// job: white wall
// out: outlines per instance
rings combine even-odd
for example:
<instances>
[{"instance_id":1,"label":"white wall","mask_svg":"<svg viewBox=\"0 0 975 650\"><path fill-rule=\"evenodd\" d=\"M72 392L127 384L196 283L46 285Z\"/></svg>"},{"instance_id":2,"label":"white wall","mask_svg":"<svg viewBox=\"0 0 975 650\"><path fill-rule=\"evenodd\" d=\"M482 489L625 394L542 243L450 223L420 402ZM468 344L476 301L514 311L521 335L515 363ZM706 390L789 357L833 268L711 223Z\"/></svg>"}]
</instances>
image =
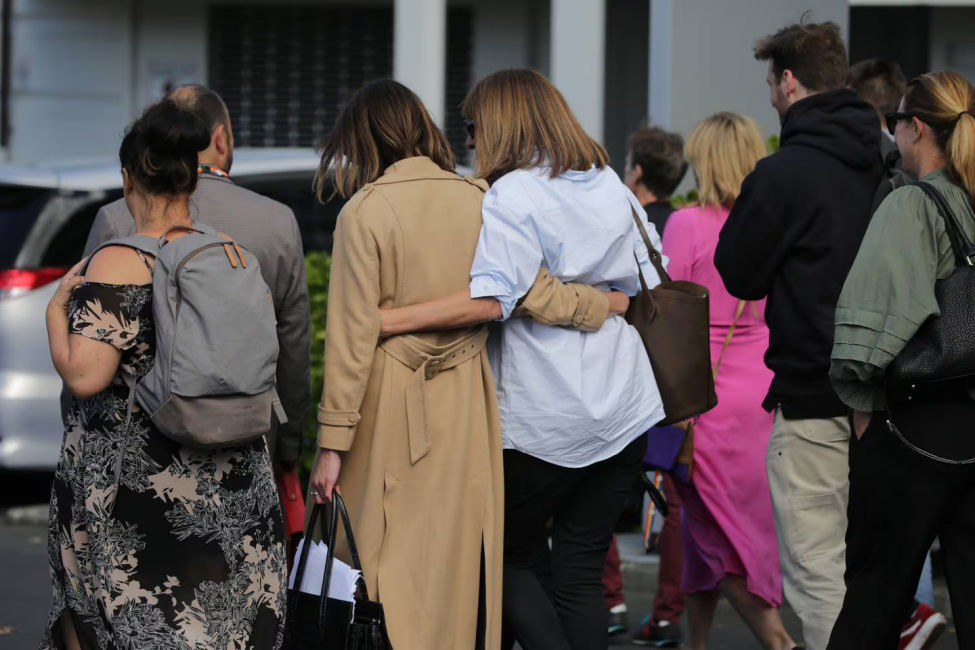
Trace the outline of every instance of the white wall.
<instances>
[{"instance_id":1,"label":"white wall","mask_svg":"<svg viewBox=\"0 0 975 650\"><path fill-rule=\"evenodd\" d=\"M474 14L471 80L475 82L485 76L501 69L527 67L534 68L547 75L549 71L549 56L550 40L548 3L540 0L475 0L473 4Z\"/></svg>"},{"instance_id":2,"label":"white wall","mask_svg":"<svg viewBox=\"0 0 975 650\"><path fill-rule=\"evenodd\" d=\"M20 162L111 155L116 148L120 129L132 115L132 53L131 46L132 16L129 3L124 0L15 0L12 9L11 46L11 130L10 159Z\"/></svg>"},{"instance_id":3,"label":"white wall","mask_svg":"<svg viewBox=\"0 0 975 650\"><path fill-rule=\"evenodd\" d=\"M192 82L207 82L206 27L207 4L185 0L85 0L15 0L12 17L11 145L9 159L18 162L59 159L111 157L115 155L125 126L149 103L161 97L164 86Z\"/></svg>"},{"instance_id":4,"label":"white wall","mask_svg":"<svg viewBox=\"0 0 975 650\"><path fill-rule=\"evenodd\" d=\"M161 98L164 94L164 87L190 83L206 83L208 74L207 43L207 25L208 5L203 2L188 0L138 0L135 6L136 40L134 104L137 112L142 107Z\"/></svg>"},{"instance_id":5,"label":"white wall","mask_svg":"<svg viewBox=\"0 0 975 650\"><path fill-rule=\"evenodd\" d=\"M723 0L651 0L651 43L649 103L651 122L681 132L685 137L699 121L718 111L729 110L753 117L767 135L779 133L779 118L769 102L769 90L765 80L768 63L754 60L753 47L758 39L800 19L803 11L813 5L812 21L831 20L838 23L846 36L849 11L847 0L752 0L748 2Z\"/></svg>"}]
</instances>

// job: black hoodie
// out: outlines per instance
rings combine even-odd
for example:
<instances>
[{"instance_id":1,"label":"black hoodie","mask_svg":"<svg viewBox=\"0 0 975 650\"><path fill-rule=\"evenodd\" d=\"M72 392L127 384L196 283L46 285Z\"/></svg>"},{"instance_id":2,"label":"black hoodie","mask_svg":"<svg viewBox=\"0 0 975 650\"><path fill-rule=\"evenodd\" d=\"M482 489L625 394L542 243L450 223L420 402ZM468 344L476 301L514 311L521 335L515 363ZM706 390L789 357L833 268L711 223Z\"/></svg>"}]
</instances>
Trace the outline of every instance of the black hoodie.
<instances>
[{"instance_id":1,"label":"black hoodie","mask_svg":"<svg viewBox=\"0 0 975 650\"><path fill-rule=\"evenodd\" d=\"M770 329L770 343L764 360L775 375L763 406L769 411L780 404L784 416L791 419L836 417L848 411L834 393L828 380L836 303L871 216L871 207L882 173L875 110L849 89L821 92L794 103L783 116L780 151L760 161L742 185L741 192L721 232L714 262L729 292L740 299L757 300L767 296L766 320Z\"/></svg>"}]
</instances>

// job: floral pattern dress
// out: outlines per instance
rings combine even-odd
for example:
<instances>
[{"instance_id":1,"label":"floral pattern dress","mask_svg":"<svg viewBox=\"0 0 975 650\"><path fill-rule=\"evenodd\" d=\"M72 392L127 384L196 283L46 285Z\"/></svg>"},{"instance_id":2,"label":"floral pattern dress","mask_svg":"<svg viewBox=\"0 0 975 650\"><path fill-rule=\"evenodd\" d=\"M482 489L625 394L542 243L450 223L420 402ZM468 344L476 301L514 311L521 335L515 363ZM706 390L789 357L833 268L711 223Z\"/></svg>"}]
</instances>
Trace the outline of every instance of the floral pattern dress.
<instances>
[{"instance_id":1,"label":"floral pattern dress","mask_svg":"<svg viewBox=\"0 0 975 650\"><path fill-rule=\"evenodd\" d=\"M152 285L112 285L86 282L74 291L68 312L70 332L111 344L123 353L113 384L99 394L84 400L72 398L65 410L64 440L52 490L48 541L53 597L42 649L60 648L58 627L61 615L69 615L83 648L157 650L263 649L281 646L286 598L286 565L282 517L265 441L223 450L196 450L183 447L160 434L136 402L129 423L126 418L129 379L143 377L153 364L155 343L152 315Z\"/></svg>"}]
</instances>

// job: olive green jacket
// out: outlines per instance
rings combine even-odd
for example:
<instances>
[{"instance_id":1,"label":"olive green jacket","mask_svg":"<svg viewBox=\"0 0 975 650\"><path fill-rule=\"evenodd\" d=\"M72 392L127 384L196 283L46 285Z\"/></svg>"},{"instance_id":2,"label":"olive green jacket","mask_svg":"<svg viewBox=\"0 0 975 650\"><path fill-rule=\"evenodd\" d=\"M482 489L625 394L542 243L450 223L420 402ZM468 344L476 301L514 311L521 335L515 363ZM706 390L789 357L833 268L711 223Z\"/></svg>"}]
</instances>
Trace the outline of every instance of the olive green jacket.
<instances>
[{"instance_id":1,"label":"olive green jacket","mask_svg":"<svg viewBox=\"0 0 975 650\"><path fill-rule=\"evenodd\" d=\"M858 254L844 285L835 313L835 334L830 373L832 386L843 402L854 409L869 412L884 409L883 378L888 366L927 319L940 314L934 291L935 282L948 276L957 266L943 219L934 204L919 187L908 185L895 190L879 206L870 223ZM975 239L975 218L970 199L964 188L954 183L944 169L929 174L922 179L940 190L967 235Z\"/></svg>"}]
</instances>

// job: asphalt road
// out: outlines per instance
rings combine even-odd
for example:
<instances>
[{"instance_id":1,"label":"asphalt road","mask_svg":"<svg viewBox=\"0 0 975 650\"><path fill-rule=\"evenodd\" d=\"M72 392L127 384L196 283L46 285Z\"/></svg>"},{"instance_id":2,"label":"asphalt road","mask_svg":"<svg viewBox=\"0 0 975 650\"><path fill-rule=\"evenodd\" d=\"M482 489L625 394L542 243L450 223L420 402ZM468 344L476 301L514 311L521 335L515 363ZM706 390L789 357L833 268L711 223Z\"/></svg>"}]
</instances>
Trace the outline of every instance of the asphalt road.
<instances>
[{"instance_id":1,"label":"asphalt road","mask_svg":"<svg viewBox=\"0 0 975 650\"><path fill-rule=\"evenodd\" d=\"M0 650L36 650L47 618L50 596L46 549L46 529L43 524L44 508L23 508L4 510L11 503L37 503L47 496L46 478L42 477L20 482L18 489L11 489L10 483L0 476L0 494L6 495L0 503L0 633ZM656 557L643 555L639 535L621 535L620 549L631 629L636 629L642 617L650 608L656 583L658 565ZM722 600L716 616L710 646L711 650L732 650L761 648L726 600ZM935 646L933 650L951 650L959 647L950 625L949 630ZM783 614L787 629L798 641L800 626L794 614L785 607ZM946 592L943 580L936 581L936 595L941 611L946 611ZM627 636L614 641L614 648L628 645ZM21 523L11 523L11 515L22 515Z\"/></svg>"}]
</instances>

